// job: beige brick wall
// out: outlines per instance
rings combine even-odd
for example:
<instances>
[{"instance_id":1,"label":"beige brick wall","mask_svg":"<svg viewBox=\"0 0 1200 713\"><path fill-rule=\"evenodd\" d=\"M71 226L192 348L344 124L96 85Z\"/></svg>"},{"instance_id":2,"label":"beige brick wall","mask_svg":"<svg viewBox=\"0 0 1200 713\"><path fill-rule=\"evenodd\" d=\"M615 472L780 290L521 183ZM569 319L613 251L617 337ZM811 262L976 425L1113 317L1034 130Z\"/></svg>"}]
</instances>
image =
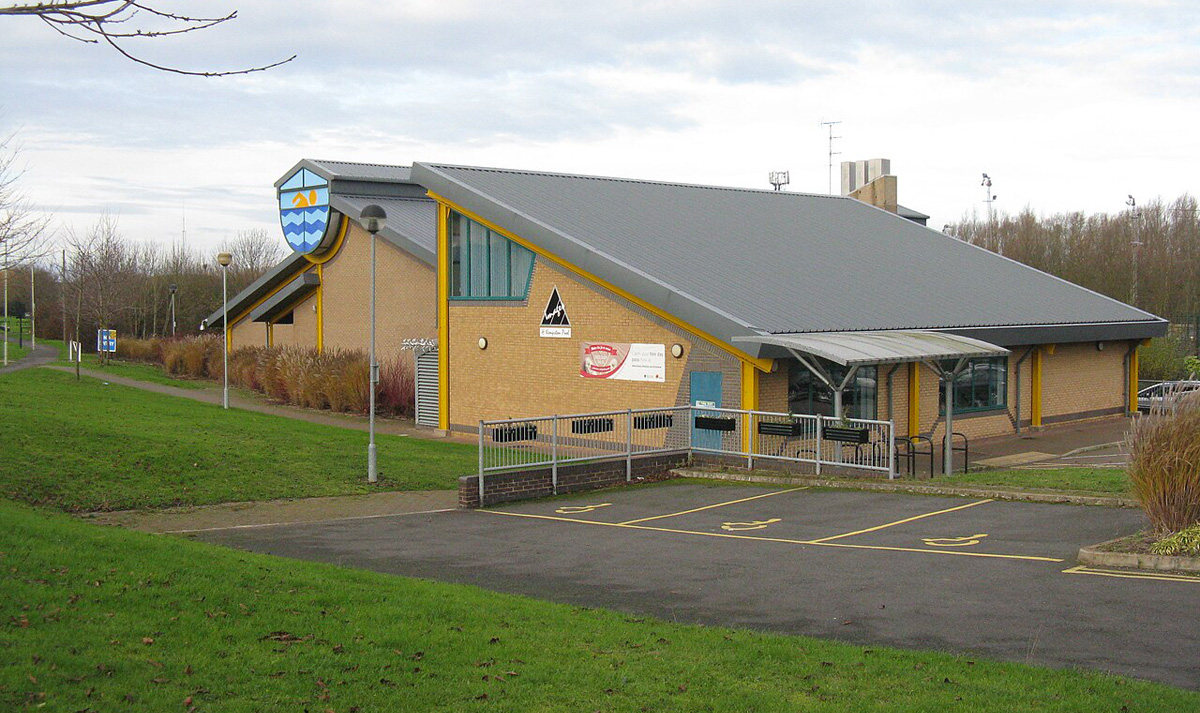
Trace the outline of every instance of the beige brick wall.
<instances>
[{"instance_id":1,"label":"beige brick wall","mask_svg":"<svg viewBox=\"0 0 1200 713\"><path fill-rule=\"evenodd\" d=\"M436 280L434 268L381 238L377 246L377 350L381 361L400 355L402 340L410 338L433 338L437 336L436 313ZM370 250L369 235L353 222L337 255L322 266L322 285L321 289L324 348L367 350L369 321ZM293 325L275 325L273 339L274 346L316 347L318 293L314 293L293 308ZM251 322L248 317L233 325L233 347L267 345L266 324Z\"/></svg>"},{"instance_id":2,"label":"beige brick wall","mask_svg":"<svg viewBox=\"0 0 1200 713\"><path fill-rule=\"evenodd\" d=\"M1125 376L1124 356L1128 348L1124 343L1105 343L1105 350L1097 350L1094 342L1058 345L1054 354L1045 356L1043 362L1043 419L1052 419L1057 416L1117 408L1124 406Z\"/></svg>"},{"instance_id":3,"label":"beige brick wall","mask_svg":"<svg viewBox=\"0 0 1200 713\"><path fill-rule=\"evenodd\" d=\"M782 413L788 413L788 384L789 380L787 360L776 360L778 367L773 373L761 373L759 379L759 409L764 411Z\"/></svg>"},{"instance_id":4,"label":"beige brick wall","mask_svg":"<svg viewBox=\"0 0 1200 713\"><path fill-rule=\"evenodd\" d=\"M528 302L450 302L449 370L450 425L473 428L478 420L667 406L688 402L688 370L718 370L724 373L722 396L725 406L740 402L740 362L733 356L691 336L615 294L564 271L539 257L535 266ZM666 379L663 383L589 379L579 376L581 341L606 341L663 344L666 348ZM542 338L538 332L546 301L556 285L571 322L572 334L570 339ZM669 347L676 342L684 347L684 358L672 358ZM486 351L477 347L480 336L489 341Z\"/></svg>"},{"instance_id":5,"label":"beige brick wall","mask_svg":"<svg viewBox=\"0 0 1200 713\"><path fill-rule=\"evenodd\" d=\"M377 245L377 351L381 362L400 353L402 340L412 338L433 338L437 336L436 277L434 268L380 238ZM324 293L324 344L326 348L367 349L369 324L370 246L369 235L353 222L344 243L336 256L323 265Z\"/></svg>"}]
</instances>

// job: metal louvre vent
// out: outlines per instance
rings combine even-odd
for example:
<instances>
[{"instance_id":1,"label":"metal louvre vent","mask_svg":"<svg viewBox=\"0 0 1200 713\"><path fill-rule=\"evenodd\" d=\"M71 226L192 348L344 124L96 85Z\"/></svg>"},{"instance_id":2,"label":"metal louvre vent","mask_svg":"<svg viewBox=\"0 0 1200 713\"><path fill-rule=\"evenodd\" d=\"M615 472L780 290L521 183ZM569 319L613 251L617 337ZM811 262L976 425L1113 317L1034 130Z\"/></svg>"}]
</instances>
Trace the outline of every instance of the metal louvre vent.
<instances>
[{"instance_id":1,"label":"metal louvre vent","mask_svg":"<svg viewBox=\"0 0 1200 713\"><path fill-rule=\"evenodd\" d=\"M419 350L414 351L415 357L415 421L419 425L437 428L439 424L438 399L438 352L436 348L423 351Z\"/></svg>"}]
</instances>

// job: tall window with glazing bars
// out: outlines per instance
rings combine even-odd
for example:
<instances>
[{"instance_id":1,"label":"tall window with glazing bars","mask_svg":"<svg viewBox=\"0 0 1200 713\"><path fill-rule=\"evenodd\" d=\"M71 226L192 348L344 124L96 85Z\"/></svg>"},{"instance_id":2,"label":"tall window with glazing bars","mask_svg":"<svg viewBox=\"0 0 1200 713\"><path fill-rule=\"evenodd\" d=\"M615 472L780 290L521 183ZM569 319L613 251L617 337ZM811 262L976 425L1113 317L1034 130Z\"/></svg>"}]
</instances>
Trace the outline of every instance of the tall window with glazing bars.
<instances>
[{"instance_id":1,"label":"tall window with glazing bars","mask_svg":"<svg viewBox=\"0 0 1200 713\"><path fill-rule=\"evenodd\" d=\"M521 300L526 299L534 261L534 253L509 239L452 210L449 215L450 269L450 297L457 299L486 300Z\"/></svg>"}]
</instances>

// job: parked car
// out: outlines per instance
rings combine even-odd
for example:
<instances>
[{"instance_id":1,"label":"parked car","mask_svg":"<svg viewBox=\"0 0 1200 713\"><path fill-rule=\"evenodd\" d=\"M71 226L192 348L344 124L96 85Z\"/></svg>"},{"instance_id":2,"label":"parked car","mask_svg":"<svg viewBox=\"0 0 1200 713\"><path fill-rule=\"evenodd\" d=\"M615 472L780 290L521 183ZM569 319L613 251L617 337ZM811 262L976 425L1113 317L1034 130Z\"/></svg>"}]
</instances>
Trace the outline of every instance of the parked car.
<instances>
[{"instance_id":1,"label":"parked car","mask_svg":"<svg viewBox=\"0 0 1200 713\"><path fill-rule=\"evenodd\" d=\"M1149 413L1153 407L1168 406L1176 400L1188 394L1200 391L1200 381L1166 381L1141 389L1138 393L1138 410L1142 413Z\"/></svg>"}]
</instances>

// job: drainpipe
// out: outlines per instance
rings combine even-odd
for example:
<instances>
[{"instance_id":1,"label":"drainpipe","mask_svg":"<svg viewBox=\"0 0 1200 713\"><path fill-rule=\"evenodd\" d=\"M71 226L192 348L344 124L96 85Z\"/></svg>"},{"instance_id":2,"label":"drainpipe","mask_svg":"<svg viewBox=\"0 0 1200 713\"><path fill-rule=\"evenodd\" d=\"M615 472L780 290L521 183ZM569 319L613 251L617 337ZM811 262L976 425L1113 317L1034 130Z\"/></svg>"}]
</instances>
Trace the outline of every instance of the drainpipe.
<instances>
[{"instance_id":1,"label":"drainpipe","mask_svg":"<svg viewBox=\"0 0 1200 713\"><path fill-rule=\"evenodd\" d=\"M1018 435L1021 431L1021 366L1037 347L1032 345L1018 361L1015 368L1016 392L1016 421L1015 430Z\"/></svg>"}]
</instances>

